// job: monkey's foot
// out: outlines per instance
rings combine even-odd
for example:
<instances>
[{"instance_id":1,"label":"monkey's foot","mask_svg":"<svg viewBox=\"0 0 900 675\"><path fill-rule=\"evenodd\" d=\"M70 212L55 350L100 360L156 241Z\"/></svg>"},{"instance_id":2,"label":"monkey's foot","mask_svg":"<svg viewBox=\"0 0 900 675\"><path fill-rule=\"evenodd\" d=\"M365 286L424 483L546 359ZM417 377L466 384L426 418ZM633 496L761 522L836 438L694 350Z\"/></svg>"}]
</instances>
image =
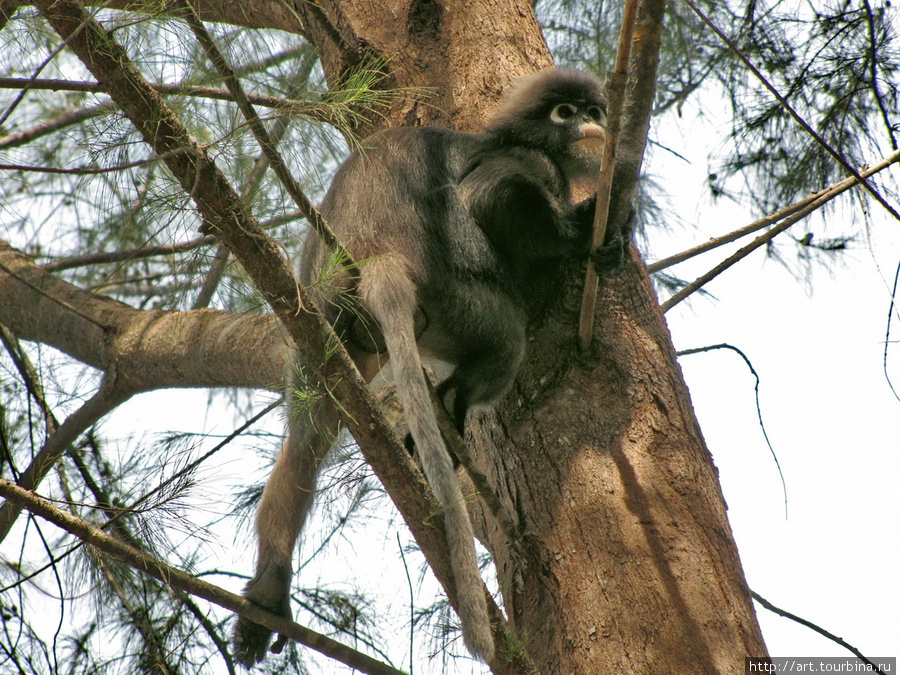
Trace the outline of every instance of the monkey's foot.
<instances>
[{"instance_id":1,"label":"monkey's foot","mask_svg":"<svg viewBox=\"0 0 900 675\"><path fill-rule=\"evenodd\" d=\"M276 614L291 618L289 590L292 573L290 563L284 564L269 562L258 569L256 576L248 582L243 594L246 599ZM265 659L273 631L239 616L235 628L233 641L236 661L249 668ZM270 649L272 653L280 653L287 641L286 637L280 635Z\"/></svg>"}]
</instances>

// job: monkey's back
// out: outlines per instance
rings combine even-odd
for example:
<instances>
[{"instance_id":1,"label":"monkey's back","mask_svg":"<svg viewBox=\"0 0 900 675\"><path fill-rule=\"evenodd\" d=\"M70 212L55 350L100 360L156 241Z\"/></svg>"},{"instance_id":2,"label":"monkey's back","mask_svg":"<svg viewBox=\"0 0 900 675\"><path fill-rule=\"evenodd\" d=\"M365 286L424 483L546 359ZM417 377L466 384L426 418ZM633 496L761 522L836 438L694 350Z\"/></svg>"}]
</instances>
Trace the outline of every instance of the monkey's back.
<instances>
[{"instance_id":1,"label":"monkey's back","mask_svg":"<svg viewBox=\"0 0 900 675\"><path fill-rule=\"evenodd\" d=\"M364 140L361 148L353 152L339 169L320 208L325 219L354 260L360 261L377 255L398 254L408 257L417 282L422 284L426 255L431 263L436 259L452 264L466 264L452 244L457 234L469 241L480 238L477 225L470 217L459 197L456 186L467 159L479 148L481 137L441 128L425 127L403 127L384 131Z\"/></svg>"},{"instance_id":2,"label":"monkey's back","mask_svg":"<svg viewBox=\"0 0 900 675\"><path fill-rule=\"evenodd\" d=\"M323 217L354 261L364 264L366 260L383 255L400 256L417 286L427 294L433 282L442 283L450 276L491 275L497 270L498 260L484 233L469 214L459 196L456 184L469 159L484 143L482 136L436 127L403 127L384 131L364 140L361 148L354 151L339 169L320 207ZM315 279L315 271L327 265L328 251L312 234L305 245L301 277L306 284Z\"/></svg>"},{"instance_id":3,"label":"monkey's back","mask_svg":"<svg viewBox=\"0 0 900 675\"><path fill-rule=\"evenodd\" d=\"M498 324L516 325L524 321L518 298L503 264L483 230L466 209L457 186L471 159L485 147L485 137L441 128L417 127L386 130L365 140L361 148L351 154L338 171L320 207L323 217L359 268L360 275L366 275L366 261L388 256L400 262L417 289L421 324L429 329L421 338L420 346L442 359L457 362L471 347L471 339L493 342ZM344 316L360 315L350 299L336 295L335 290L352 290L353 282L348 274L337 274L313 291L333 322L342 307L353 310ZM301 278L307 286L320 279L321 271L336 269L327 247L311 234L304 251ZM357 322L350 330L355 334L371 331L372 325L359 326ZM509 340L505 325L498 340Z\"/></svg>"}]
</instances>

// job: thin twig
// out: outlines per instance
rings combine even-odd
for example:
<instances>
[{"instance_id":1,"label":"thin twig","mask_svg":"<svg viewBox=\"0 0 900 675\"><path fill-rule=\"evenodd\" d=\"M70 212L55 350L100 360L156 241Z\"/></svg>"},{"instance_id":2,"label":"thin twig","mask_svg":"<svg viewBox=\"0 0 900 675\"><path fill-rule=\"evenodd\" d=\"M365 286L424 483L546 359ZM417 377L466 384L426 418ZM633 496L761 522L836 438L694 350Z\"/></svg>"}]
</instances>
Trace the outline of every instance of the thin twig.
<instances>
[{"instance_id":1,"label":"thin twig","mask_svg":"<svg viewBox=\"0 0 900 675\"><path fill-rule=\"evenodd\" d=\"M788 516L788 498L785 479L778 458L765 427L760 402L760 378L750 360L742 350L732 345L723 343L702 347L676 351L677 356L681 356L708 352L713 350L724 349L732 350L741 357L755 379L755 401L758 420L765 441L775 463L781 482L783 491L785 515L786 521Z\"/></svg>"},{"instance_id":2,"label":"thin twig","mask_svg":"<svg viewBox=\"0 0 900 675\"><path fill-rule=\"evenodd\" d=\"M605 142L596 200L591 251L592 253L602 246L605 239L610 201L616 149L620 127L627 75L637 9L637 0L629 0L625 5L616 58L615 70L608 74L606 92L609 103ZM592 339L594 318L599 277L593 265L588 262L579 323L579 343L583 353L589 349Z\"/></svg>"},{"instance_id":3,"label":"thin twig","mask_svg":"<svg viewBox=\"0 0 900 675\"><path fill-rule=\"evenodd\" d=\"M775 606L757 593L751 590L750 593L752 598L758 602L765 608L781 616L792 620L815 631L845 648L851 652L866 664L874 668L874 672L886 675L877 665L868 659L854 647L845 642L842 638L836 636L826 630L811 622Z\"/></svg>"},{"instance_id":4,"label":"thin twig","mask_svg":"<svg viewBox=\"0 0 900 675\"><path fill-rule=\"evenodd\" d=\"M673 295L661 305L662 311L666 312L732 266L743 259L762 246L767 244L775 237L780 234L828 201L829 197L820 197L809 205L758 237L749 244L743 247L707 272L702 275Z\"/></svg>"},{"instance_id":5,"label":"thin twig","mask_svg":"<svg viewBox=\"0 0 900 675\"><path fill-rule=\"evenodd\" d=\"M113 173L127 170L158 162L163 158L157 156L150 158L136 161L124 164L101 168L84 168L66 169L54 167L16 164L0 164L0 171L11 171L68 175L99 175Z\"/></svg>"},{"instance_id":6,"label":"thin twig","mask_svg":"<svg viewBox=\"0 0 900 675\"><path fill-rule=\"evenodd\" d=\"M51 120L42 122L28 129L0 138L0 150L23 145L43 136L93 117L109 114L119 108L114 101L108 99L95 106L65 113ZM26 90L61 90L106 93L105 87L95 82L75 81L54 79L0 78L0 88L16 88ZM257 105L286 110L291 113L300 114L314 120L331 123L333 119L327 108L322 109L320 104L254 94L250 94L250 99ZM225 100L232 100L231 94L225 90L206 86L182 84L151 84L159 93ZM310 45L304 44L258 61L249 63L237 70L239 77L263 70L303 53L311 53Z\"/></svg>"},{"instance_id":7,"label":"thin twig","mask_svg":"<svg viewBox=\"0 0 900 675\"><path fill-rule=\"evenodd\" d=\"M222 242L214 253L213 261L204 279L200 290L192 305L192 309L204 308L208 306L227 268L231 253L230 249ZM241 198L249 204L266 175L270 163L266 153L262 152L257 158L247 180L240 193ZM306 82L315 62L311 54L303 61L300 70L290 78L288 86L291 93L299 93L302 84ZM271 134L274 144L279 144L288 131L290 118L282 115L275 120Z\"/></svg>"},{"instance_id":8,"label":"thin twig","mask_svg":"<svg viewBox=\"0 0 900 675\"><path fill-rule=\"evenodd\" d=\"M42 265L42 269L47 272L57 272L73 268L114 262L129 261L163 255L170 255L188 251L215 243L216 239L212 236L203 236L185 242L174 244L144 247L119 251L102 252L62 258Z\"/></svg>"},{"instance_id":9,"label":"thin twig","mask_svg":"<svg viewBox=\"0 0 900 675\"><path fill-rule=\"evenodd\" d=\"M32 127L0 138L0 150L22 146L42 137L92 118L112 113L118 108L110 99L97 105L73 111L66 112L52 119L43 121Z\"/></svg>"},{"instance_id":10,"label":"thin twig","mask_svg":"<svg viewBox=\"0 0 900 675\"><path fill-rule=\"evenodd\" d=\"M214 236L208 235L180 243L165 245L141 247L119 251L102 252L62 258L40 265L43 270L50 272L56 272L73 268L106 263L136 260L151 257L175 254L214 244L218 241ZM260 223L261 227L266 230L305 217L298 209Z\"/></svg>"},{"instance_id":11,"label":"thin twig","mask_svg":"<svg viewBox=\"0 0 900 675\"><path fill-rule=\"evenodd\" d=\"M857 184L856 178L849 177L829 187L814 193L803 199L734 231L713 239L674 255L648 265L648 273L655 273L728 243L766 227L794 214L815 202L821 205ZM900 161L900 150L884 159L872 168L860 172L861 176L867 178ZM827 197L826 201L816 202L823 197Z\"/></svg>"},{"instance_id":12,"label":"thin twig","mask_svg":"<svg viewBox=\"0 0 900 675\"><path fill-rule=\"evenodd\" d=\"M685 0L686 3L716 34L748 68L753 74L802 128L814 138L819 145L823 148L881 204L894 218L900 221L900 214L887 202L885 198L866 181L846 159L806 122L766 78L724 33L690 0Z\"/></svg>"},{"instance_id":13,"label":"thin twig","mask_svg":"<svg viewBox=\"0 0 900 675\"><path fill-rule=\"evenodd\" d=\"M896 304L897 293L900 282L900 262L895 269L894 277L890 292L890 300L887 318L885 339L884 340L883 363L883 371L888 385L895 397L900 401L900 394L893 384L888 368L888 360L889 348L891 344L890 339L892 321Z\"/></svg>"},{"instance_id":14,"label":"thin twig","mask_svg":"<svg viewBox=\"0 0 900 675\"><path fill-rule=\"evenodd\" d=\"M0 89L16 89L26 87L31 90L72 91L90 93L106 93L104 86L97 82L54 79L0 78ZM255 105L268 108L302 113L321 121L328 121L333 118L318 103L255 93L245 93L245 98ZM227 89L201 85L183 84L148 83L149 86L160 94L184 96L226 101L236 101L234 93ZM99 105L115 105L110 101L103 101Z\"/></svg>"},{"instance_id":15,"label":"thin twig","mask_svg":"<svg viewBox=\"0 0 900 675\"><path fill-rule=\"evenodd\" d=\"M33 490L70 446L82 433L106 414L128 399L132 392L124 392L102 386L99 391L66 419L53 434L48 437L44 445L34 458L28 468L19 475L17 489ZM0 506L0 542L6 537L21 512L21 507L11 499Z\"/></svg>"},{"instance_id":16,"label":"thin twig","mask_svg":"<svg viewBox=\"0 0 900 675\"><path fill-rule=\"evenodd\" d=\"M200 19L194 7L188 1L182 0L183 16L223 80L249 125L262 151L268 160L274 172L297 206L305 215L308 221L315 231L330 248L338 252L342 260L351 261L349 255L339 242L318 211L305 195L276 148L273 141L244 91L240 81Z\"/></svg>"}]
</instances>

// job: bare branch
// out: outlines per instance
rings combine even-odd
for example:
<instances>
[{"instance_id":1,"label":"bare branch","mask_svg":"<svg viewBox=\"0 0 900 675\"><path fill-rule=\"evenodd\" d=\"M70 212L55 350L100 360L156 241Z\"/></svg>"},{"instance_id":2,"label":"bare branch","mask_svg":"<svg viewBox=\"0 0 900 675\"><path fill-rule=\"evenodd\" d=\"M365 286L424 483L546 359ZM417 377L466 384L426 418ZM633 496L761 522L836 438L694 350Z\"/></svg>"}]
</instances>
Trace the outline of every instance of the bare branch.
<instances>
[{"instance_id":1,"label":"bare branch","mask_svg":"<svg viewBox=\"0 0 900 675\"><path fill-rule=\"evenodd\" d=\"M94 106L64 113L52 119L44 121L30 128L0 138L0 150L21 146L65 128L78 124L88 119L108 114L116 110L115 106L110 100Z\"/></svg>"},{"instance_id":2,"label":"bare branch","mask_svg":"<svg viewBox=\"0 0 900 675\"><path fill-rule=\"evenodd\" d=\"M303 35L305 29L302 20L291 7L291 4L278 0L255 0L240 2L229 0L195 0L193 4L204 21L221 23L257 29L274 29ZM91 0L83 4L87 6L101 6L107 9L114 9L157 16L166 15L166 3L160 3L155 0ZM15 8L37 4L26 0L5 0L0 7L0 25L14 13Z\"/></svg>"},{"instance_id":3,"label":"bare branch","mask_svg":"<svg viewBox=\"0 0 900 675\"><path fill-rule=\"evenodd\" d=\"M87 292L53 276L4 242L0 242L0 295L5 299L0 305L0 322L7 326L21 339L40 342L56 348L83 363L113 375L133 393L168 387L203 387L236 386L280 390L288 355L286 338L277 320L271 315L238 314L207 309L187 312L136 309L105 297Z\"/></svg>"},{"instance_id":4,"label":"bare branch","mask_svg":"<svg viewBox=\"0 0 900 675\"><path fill-rule=\"evenodd\" d=\"M775 606L757 593L751 590L750 595L765 608L783 617L788 618L817 632L852 652L858 658L866 664L875 669L871 672L875 672L886 675L879 667L864 656L860 651L837 636L809 621Z\"/></svg>"},{"instance_id":5,"label":"bare branch","mask_svg":"<svg viewBox=\"0 0 900 675\"><path fill-rule=\"evenodd\" d=\"M800 209L789 207L783 211L793 208L793 215L786 218L777 225L749 243L672 296L661 305L664 312L670 309L720 274L760 247L768 243L776 236L857 183L856 179L851 177L820 193ZM875 168L862 173L869 175L884 168L889 164L900 161L900 151L882 162ZM759 221L742 229L753 232L769 223L758 225Z\"/></svg>"},{"instance_id":6,"label":"bare branch","mask_svg":"<svg viewBox=\"0 0 900 675\"><path fill-rule=\"evenodd\" d=\"M20 509L25 509L72 534L96 549L160 581L168 587L200 597L243 616L278 633L286 636L350 667L372 675L403 675L401 671L283 617L267 611L245 599L207 582L194 577L118 540L83 520L67 513L34 494L0 478L0 494Z\"/></svg>"},{"instance_id":7,"label":"bare branch","mask_svg":"<svg viewBox=\"0 0 900 675\"><path fill-rule=\"evenodd\" d=\"M63 258L41 265L42 269L48 272L56 272L79 267L108 263L129 261L158 256L167 256L192 250L215 243L215 238L211 236L204 236L188 241L170 245L150 246L118 251L103 252Z\"/></svg>"},{"instance_id":8,"label":"bare branch","mask_svg":"<svg viewBox=\"0 0 900 675\"><path fill-rule=\"evenodd\" d=\"M777 211L732 232L713 239L679 253L647 265L648 273L655 273L728 243L766 227L798 212L825 195L832 199L858 183L855 178L851 177L829 187L814 193L804 199ZM896 152L870 169L859 172L862 176L867 178L900 161L900 152Z\"/></svg>"},{"instance_id":9,"label":"bare branch","mask_svg":"<svg viewBox=\"0 0 900 675\"><path fill-rule=\"evenodd\" d=\"M607 229L612 183L615 166L616 148L620 131L622 111L627 81L627 73L633 38L638 0L628 0L625 5L616 58L615 70L608 74L605 88L609 103L609 112L592 231L591 253L595 252L604 242ZM579 323L579 345L582 352L589 350L592 339L596 301L599 278L596 270L591 263L587 267Z\"/></svg>"}]
</instances>

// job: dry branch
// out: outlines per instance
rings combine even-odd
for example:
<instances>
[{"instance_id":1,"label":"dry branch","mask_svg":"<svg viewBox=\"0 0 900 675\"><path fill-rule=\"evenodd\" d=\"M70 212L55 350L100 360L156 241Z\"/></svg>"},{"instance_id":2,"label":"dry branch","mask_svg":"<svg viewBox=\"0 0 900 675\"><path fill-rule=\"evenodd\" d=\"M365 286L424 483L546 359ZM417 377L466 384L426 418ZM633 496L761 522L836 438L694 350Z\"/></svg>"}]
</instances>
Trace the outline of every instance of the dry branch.
<instances>
[{"instance_id":1,"label":"dry branch","mask_svg":"<svg viewBox=\"0 0 900 675\"><path fill-rule=\"evenodd\" d=\"M648 272L652 274L690 259L698 255L734 241L795 214L814 203L820 206L857 184L857 180L853 177L849 177L829 187L814 193L803 199L734 231L712 239L701 244L648 265ZM870 169L859 171L862 177L867 178L900 161L900 152L896 152ZM820 201L823 197L828 197L824 201Z\"/></svg>"},{"instance_id":2,"label":"dry branch","mask_svg":"<svg viewBox=\"0 0 900 675\"><path fill-rule=\"evenodd\" d=\"M609 104L607 125L601 170L597 193L592 235L591 254L603 245L606 235L616 154L627 78L627 71L633 38L638 0L628 0L625 5L618 46L615 69L608 74L606 89ZM587 267L579 324L579 339L580 349L584 352L589 349L592 338L597 292L599 277L593 265L589 263Z\"/></svg>"},{"instance_id":3,"label":"dry branch","mask_svg":"<svg viewBox=\"0 0 900 675\"><path fill-rule=\"evenodd\" d=\"M810 200L805 200L805 205L798 209L788 207L782 211L792 210L792 215L788 216L777 225L749 243L683 288L660 305L663 311L667 311L754 251L771 241L775 237L848 189L859 182L856 178L850 177L826 190L819 192ZM900 150L874 168L861 173L865 176L874 173L897 161L900 161ZM738 231L745 233L757 230L766 225L765 221L763 225L752 224ZM720 239L726 240L727 236Z\"/></svg>"},{"instance_id":4,"label":"dry branch","mask_svg":"<svg viewBox=\"0 0 900 675\"><path fill-rule=\"evenodd\" d=\"M6 480L0 479L0 494L10 502L60 527L94 548L158 580L167 586L200 597L243 616L278 633L286 636L350 667L372 675L402 675L401 671L281 616L270 612L233 593L183 572L107 534L97 527L58 508L33 493Z\"/></svg>"}]
</instances>

